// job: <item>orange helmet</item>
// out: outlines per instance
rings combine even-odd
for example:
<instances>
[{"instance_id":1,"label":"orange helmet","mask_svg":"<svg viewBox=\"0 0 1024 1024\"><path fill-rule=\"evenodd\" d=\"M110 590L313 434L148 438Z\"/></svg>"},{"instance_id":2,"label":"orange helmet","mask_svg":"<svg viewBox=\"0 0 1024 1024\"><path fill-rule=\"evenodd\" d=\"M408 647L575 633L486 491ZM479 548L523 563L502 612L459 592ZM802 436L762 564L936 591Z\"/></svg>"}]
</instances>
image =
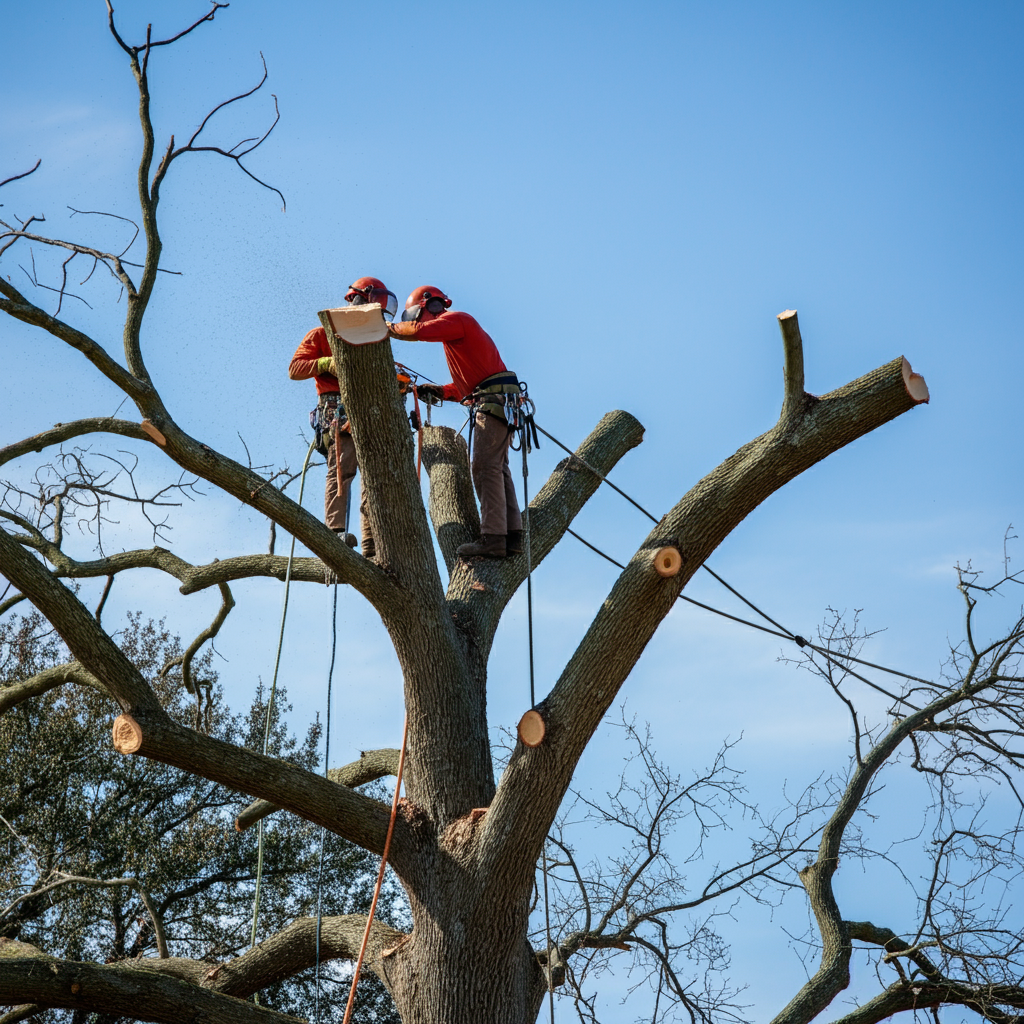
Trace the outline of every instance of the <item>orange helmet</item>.
<instances>
[{"instance_id":1,"label":"orange helmet","mask_svg":"<svg viewBox=\"0 0 1024 1024\"><path fill-rule=\"evenodd\" d=\"M385 287L382 281L373 277L361 277L352 284L345 296L345 300L353 305L359 305L378 302L386 314L393 317L397 310L397 297Z\"/></svg>"},{"instance_id":2,"label":"orange helmet","mask_svg":"<svg viewBox=\"0 0 1024 1024\"><path fill-rule=\"evenodd\" d=\"M420 286L411 293L406 302L404 311L401 320L406 321L414 321L420 318L424 310L432 314L440 314L452 306L452 300L445 295L439 288L432 286Z\"/></svg>"}]
</instances>

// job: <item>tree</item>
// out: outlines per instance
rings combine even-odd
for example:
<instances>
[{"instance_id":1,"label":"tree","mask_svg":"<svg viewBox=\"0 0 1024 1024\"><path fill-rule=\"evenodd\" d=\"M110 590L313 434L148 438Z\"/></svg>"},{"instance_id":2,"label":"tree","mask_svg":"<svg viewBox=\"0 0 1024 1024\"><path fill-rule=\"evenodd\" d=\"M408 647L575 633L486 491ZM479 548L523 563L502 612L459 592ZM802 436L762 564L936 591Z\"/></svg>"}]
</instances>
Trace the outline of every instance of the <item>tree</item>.
<instances>
[{"instance_id":1,"label":"tree","mask_svg":"<svg viewBox=\"0 0 1024 1024\"><path fill-rule=\"evenodd\" d=\"M176 955L213 965L248 949L256 862L255 833L232 828L236 798L225 787L156 762L121 757L109 745L113 709L103 690L87 685L58 687L18 704L0 720L0 745L6 766L0 791L3 859L0 877L0 941L16 948L42 948L61 959L110 963ZM316 915L318 904L368 909L376 866L369 855L332 835L326 849L333 871L325 880L320 877L320 830L293 816L281 816L265 835L260 916L264 931L278 931L298 916ZM183 649L163 627L133 615L119 640L121 648L158 693L171 716L183 723L193 722L193 708L179 677ZM7 686L65 663L67 652L36 612L0 625L0 677ZM247 716L231 716L213 689L203 727L208 734L255 750L261 749L268 705L261 688ZM289 735L281 714L287 708L284 692L272 710L271 752L309 770L317 769L320 725L311 727L301 745ZM275 985L268 995L271 1002L307 1016L316 1002L315 977L309 972ZM355 1020L391 1020L390 1001L379 985L367 985ZM400 920L404 915L388 891L381 906L386 920ZM198 665L212 689L216 681L209 650Z\"/></svg>"},{"instance_id":2,"label":"tree","mask_svg":"<svg viewBox=\"0 0 1024 1024\"><path fill-rule=\"evenodd\" d=\"M137 282L124 256L32 231L36 218L3 225L0 256L24 241L69 252L63 267L80 256L110 271L126 294L123 365L94 339L60 318L66 278L58 279L56 312L48 313L6 279L0 280L0 310L76 348L135 404L143 422L98 417L60 425L0 450L3 463L90 434L112 434L154 446L187 476L202 479L261 512L314 553L291 566L295 583L323 583L325 568L367 600L382 618L402 668L409 731L405 795L395 826L390 861L410 901L411 931L376 923L371 930L369 961L406 1022L467 1021L520 1022L534 1020L546 991L594 949L643 948L651 953L666 991L692 1015L710 1018L726 1000L714 988L684 986L671 961L679 942L652 943L643 929L661 929L664 915L770 882L810 846L818 828L797 828L831 802L833 814L800 877L822 930L821 965L779 1020L812 1020L846 984L852 927L839 916L830 884L845 831L883 762L903 743L946 722L942 715L981 714L986 691L998 693L999 713L1013 716L1017 682L1002 671L1016 651L1020 631L1007 633L991 671L983 648L964 677L925 693L900 693L895 700L916 705L870 747L843 790L797 806L786 823L764 822L762 832L728 870L714 870L700 900L631 905L629 891L595 922L589 902L572 930L532 947L528 937L537 866L581 756L655 631L695 572L736 525L783 484L852 441L928 400L927 387L902 356L819 398L804 390L802 342L795 312L779 314L785 362L782 411L775 427L745 445L693 487L659 520L621 573L574 655L536 709L546 732L539 746L515 745L497 782L486 730L487 661L498 620L527 575L527 558L467 564L454 553L478 528L464 446L448 428L424 430L424 462L430 481L428 509L423 505L407 423L394 387L391 345L345 346L328 330L370 504L378 559L365 561L252 466L242 466L184 431L165 404L144 360L143 321L162 268L157 213L161 189L177 159L206 148L236 161L255 147L203 147L198 140L218 106L184 147L169 143L158 160L150 112L149 57L176 38L129 45L118 35L109 3L111 32L127 56L139 89L143 148L137 181L145 252ZM28 599L57 630L74 660L58 672L40 672L18 684L18 696L31 696L85 672L121 707L116 744L126 754L173 766L258 798L245 821L280 807L379 855L389 828L388 806L348 785L360 770L340 770L332 779L189 728L172 717L152 687L62 580L109 577L145 566L179 579L183 595L251 576L285 577L287 558L252 553L195 566L159 545L82 561L68 553L63 534L65 480L31 511L15 502L0 512L10 526L0 533L0 566L20 598ZM49 972L37 971L42 953L5 952L0 997L112 1012L140 1012L129 993L145 982L147 1020L222 1020L283 1020L274 1010L237 1001L314 961L313 930L308 919L296 922L211 975L207 965L185 959L95 966L48 959ZM527 516L532 567L543 561L619 459L642 441L643 427L622 411L608 413L532 499ZM330 957L354 959L363 925L351 914L325 921L323 946ZM76 469L71 489L100 496L110 490ZM950 726L960 743L981 743L979 726ZM693 954L713 962L719 955L712 939L692 943ZM965 990L944 981L940 1001L966 1003ZM449 573L445 589L433 553L431 523ZM675 782L651 762L653 784L673 791ZM725 766L714 765L704 784L724 786ZM1015 992L999 990L995 1003L1014 1006ZM217 4L186 33L215 18ZM659 552L675 572L657 572ZM1003 758L1013 753L989 732Z\"/></svg>"}]
</instances>

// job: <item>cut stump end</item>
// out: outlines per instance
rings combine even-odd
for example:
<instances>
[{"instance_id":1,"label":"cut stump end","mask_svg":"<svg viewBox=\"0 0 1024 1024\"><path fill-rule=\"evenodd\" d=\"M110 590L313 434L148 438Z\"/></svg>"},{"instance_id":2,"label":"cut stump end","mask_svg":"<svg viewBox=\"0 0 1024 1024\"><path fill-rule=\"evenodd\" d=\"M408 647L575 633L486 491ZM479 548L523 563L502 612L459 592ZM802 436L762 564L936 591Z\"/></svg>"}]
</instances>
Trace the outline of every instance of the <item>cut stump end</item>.
<instances>
[{"instance_id":1,"label":"cut stump end","mask_svg":"<svg viewBox=\"0 0 1024 1024\"><path fill-rule=\"evenodd\" d=\"M325 314L329 319L335 335L346 344L353 345L373 344L384 340L389 335L388 326L379 303L371 303L362 305L338 308L322 311L321 317Z\"/></svg>"},{"instance_id":2,"label":"cut stump end","mask_svg":"<svg viewBox=\"0 0 1024 1024\"><path fill-rule=\"evenodd\" d=\"M906 357L902 357L902 368L904 384L909 395L917 404L928 403L930 399L930 393L923 376L912 371L912 367Z\"/></svg>"},{"instance_id":3,"label":"cut stump end","mask_svg":"<svg viewBox=\"0 0 1024 1024\"><path fill-rule=\"evenodd\" d=\"M156 443L162 447L166 447L166 439L162 432L148 419L143 419L140 425L143 431Z\"/></svg>"},{"instance_id":4,"label":"cut stump end","mask_svg":"<svg viewBox=\"0 0 1024 1024\"><path fill-rule=\"evenodd\" d=\"M542 716L536 710L532 709L525 713L518 724L517 730L520 741L527 747L534 748L538 746L543 742L546 732L546 726Z\"/></svg>"},{"instance_id":5,"label":"cut stump end","mask_svg":"<svg viewBox=\"0 0 1024 1024\"><path fill-rule=\"evenodd\" d=\"M780 321L788 319L797 316L797 310L793 309L787 309L778 314L777 315L777 319Z\"/></svg>"},{"instance_id":6,"label":"cut stump end","mask_svg":"<svg viewBox=\"0 0 1024 1024\"><path fill-rule=\"evenodd\" d=\"M667 578L674 576L678 573L682 565L682 557L679 551L674 547L669 546L661 548L655 552L652 561L655 569L660 576Z\"/></svg>"},{"instance_id":7,"label":"cut stump end","mask_svg":"<svg viewBox=\"0 0 1024 1024\"><path fill-rule=\"evenodd\" d=\"M120 754L134 754L141 748L143 740L143 733L141 727L137 721L129 715L123 714L115 719L112 730L114 747Z\"/></svg>"}]
</instances>

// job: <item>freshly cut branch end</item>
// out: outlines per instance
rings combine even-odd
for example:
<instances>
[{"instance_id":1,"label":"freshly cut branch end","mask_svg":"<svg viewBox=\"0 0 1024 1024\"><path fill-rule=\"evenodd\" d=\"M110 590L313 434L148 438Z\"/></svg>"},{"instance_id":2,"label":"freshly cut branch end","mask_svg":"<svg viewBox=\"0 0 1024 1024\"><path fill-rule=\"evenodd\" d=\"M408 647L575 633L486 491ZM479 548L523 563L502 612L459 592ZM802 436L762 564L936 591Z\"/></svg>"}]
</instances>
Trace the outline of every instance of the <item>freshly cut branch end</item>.
<instances>
[{"instance_id":1,"label":"freshly cut branch end","mask_svg":"<svg viewBox=\"0 0 1024 1024\"><path fill-rule=\"evenodd\" d=\"M332 329L338 338L350 345L359 345L377 343L388 337L388 329L380 304L370 303L365 305L345 307L323 311L319 314L322 322L325 315L329 318Z\"/></svg>"},{"instance_id":2,"label":"freshly cut branch end","mask_svg":"<svg viewBox=\"0 0 1024 1024\"><path fill-rule=\"evenodd\" d=\"M159 445L162 447L166 447L166 439L162 432L148 419L144 419L140 425L143 431Z\"/></svg>"},{"instance_id":3,"label":"freshly cut branch end","mask_svg":"<svg viewBox=\"0 0 1024 1024\"><path fill-rule=\"evenodd\" d=\"M518 737L525 746L532 748L539 746L544 740L546 732L546 727L543 717L535 710L531 709L525 713L518 724Z\"/></svg>"},{"instance_id":4,"label":"freshly cut branch end","mask_svg":"<svg viewBox=\"0 0 1024 1024\"><path fill-rule=\"evenodd\" d=\"M777 315L777 319L781 321L789 319L797 315L797 310L792 309L788 309L783 311Z\"/></svg>"},{"instance_id":5,"label":"freshly cut branch end","mask_svg":"<svg viewBox=\"0 0 1024 1024\"><path fill-rule=\"evenodd\" d=\"M655 552L652 561L655 569L660 576L667 578L675 576L679 571L682 565L682 557L677 548L669 546L661 548Z\"/></svg>"},{"instance_id":6,"label":"freshly cut branch end","mask_svg":"<svg viewBox=\"0 0 1024 1024\"><path fill-rule=\"evenodd\" d=\"M903 378L908 393L912 399L919 404L929 402L930 396L928 388L922 375L913 372L910 364L905 357L902 357Z\"/></svg>"},{"instance_id":7,"label":"freshly cut branch end","mask_svg":"<svg viewBox=\"0 0 1024 1024\"><path fill-rule=\"evenodd\" d=\"M129 715L123 714L115 719L112 730L113 746L118 752L126 755L135 753L141 748L143 740L143 732L137 721Z\"/></svg>"}]
</instances>

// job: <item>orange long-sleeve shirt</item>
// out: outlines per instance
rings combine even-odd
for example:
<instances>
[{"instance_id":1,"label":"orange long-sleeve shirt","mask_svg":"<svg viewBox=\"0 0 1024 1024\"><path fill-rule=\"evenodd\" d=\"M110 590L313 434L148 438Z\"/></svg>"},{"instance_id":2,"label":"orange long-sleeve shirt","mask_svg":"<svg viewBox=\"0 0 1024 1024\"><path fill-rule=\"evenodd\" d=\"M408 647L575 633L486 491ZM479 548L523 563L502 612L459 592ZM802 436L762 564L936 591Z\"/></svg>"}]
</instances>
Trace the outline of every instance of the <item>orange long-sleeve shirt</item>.
<instances>
[{"instance_id":1,"label":"orange long-sleeve shirt","mask_svg":"<svg viewBox=\"0 0 1024 1024\"><path fill-rule=\"evenodd\" d=\"M446 359L453 379L452 383L444 385L444 399L460 401L468 397L483 379L507 369L493 341L474 318L466 312L447 311L432 320L420 322L408 321L389 324L392 335L412 341L439 342L443 344Z\"/></svg>"},{"instance_id":2,"label":"orange long-sleeve shirt","mask_svg":"<svg viewBox=\"0 0 1024 1024\"><path fill-rule=\"evenodd\" d=\"M332 374L317 374L316 370L318 358L332 355L324 327L318 327L308 332L298 347L289 365L289 377L293 380L315 379L317 395L338 391L339 387L337 377Z\"/></svg>"}]
</instances>

